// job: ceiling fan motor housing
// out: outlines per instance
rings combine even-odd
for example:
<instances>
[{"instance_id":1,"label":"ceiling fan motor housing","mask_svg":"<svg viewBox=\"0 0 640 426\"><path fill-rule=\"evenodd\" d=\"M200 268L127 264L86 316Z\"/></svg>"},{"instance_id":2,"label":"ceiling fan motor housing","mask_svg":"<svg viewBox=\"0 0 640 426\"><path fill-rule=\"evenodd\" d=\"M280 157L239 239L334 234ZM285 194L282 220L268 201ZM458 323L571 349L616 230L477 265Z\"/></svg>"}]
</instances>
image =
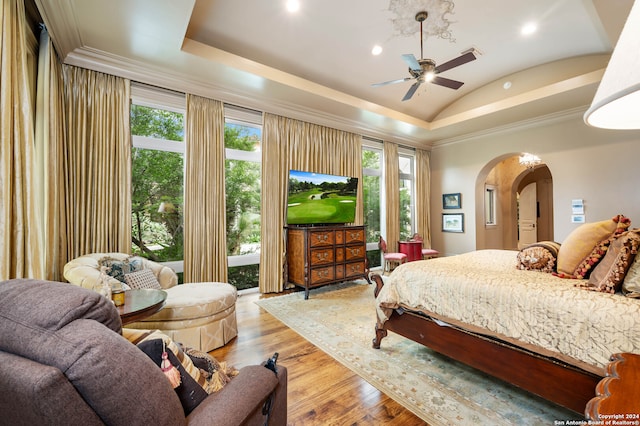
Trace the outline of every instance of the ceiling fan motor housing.
<instances>
[{"instance_id":1,"label":"ceiling fan motor housing","mask_svg":"<svg viewBox=\"0 0 640 426\"><path fill-rule=\"evenodd\" d=\"M428 59L419 59L418 62L421 68L420 70L415 70L409 67L409 72L415 79L429 73L434 74L434 71L436 64L434 60L426 58Z\"/></svg>"}]
</instances>

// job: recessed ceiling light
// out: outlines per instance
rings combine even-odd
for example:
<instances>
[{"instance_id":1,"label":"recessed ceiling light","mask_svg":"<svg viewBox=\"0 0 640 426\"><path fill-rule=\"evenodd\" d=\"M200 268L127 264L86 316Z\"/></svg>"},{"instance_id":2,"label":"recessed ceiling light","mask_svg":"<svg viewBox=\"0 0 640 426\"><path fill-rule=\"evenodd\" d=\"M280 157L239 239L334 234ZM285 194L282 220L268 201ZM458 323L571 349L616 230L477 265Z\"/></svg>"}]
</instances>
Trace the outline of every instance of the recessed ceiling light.
<instances>
[{"instance_id":1,"label":"recessed ceiling light","mask_svg":"<svg viewBox=\"0 0 640 426\"><path fill-rule=\"evenodd\" d=\"M376 56L381 54L383 49L382 48L380 45L375 45L372 49L371 54L372 52L372 55Z\"/></svg>"},{"instance_id":2,"label":"recessed ceiling light","mask_svg":"<svg viewBox=\"0 0 640 426\"><path fill-rule=\"evenodd\" d=\"M503 88L506 90L510 89L512 85L511 81L507 81L503 84Z\"/></svg>"},{"instance_id":3,"label":"recessed ceiling light","mask_svg":"<svg viewBox=\"0 0 640 426\"><path fill-rule=\"evenodd\" d=\"M526 23L521 29L521 34L525 36L531 35L537 31L537 25L534 23Z\"/></svg>"},{"instance_id":4,"label":"recessed ceiling light","mask_svg":"<svg viewBox=\"0 0 640 426\"><path fill-rule=\"evenodd\" d=\"M300 4L299 0L287 0L286 5L287 10L291 13L297 12L300 8Z\"/></svg>"}]
</instances>

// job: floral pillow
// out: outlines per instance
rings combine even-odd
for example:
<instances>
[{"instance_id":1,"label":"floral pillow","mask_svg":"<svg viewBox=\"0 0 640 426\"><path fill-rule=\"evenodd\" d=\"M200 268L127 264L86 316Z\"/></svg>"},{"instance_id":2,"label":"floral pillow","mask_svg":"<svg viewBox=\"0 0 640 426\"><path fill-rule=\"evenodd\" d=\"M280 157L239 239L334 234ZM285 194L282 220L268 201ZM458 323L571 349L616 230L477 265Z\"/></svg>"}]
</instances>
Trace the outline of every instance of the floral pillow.
<instances>
[{"instance_id":1,"label":"floral pillow","mask_svg":"<svg viewBox=\"0 0 640 426\"><path fill-rule=\"evenodd\" d=\"M552 241L542 241L527 246L520 250L517 256L517 268L523 270L530 270L550 273L556 270L556 265L557 255L560 248L560 244Z\"/></svg>"},{"instance_id":2,"label":"floral pillow","mask_svg":"<svg viewBox=\"0 0 640 426\"><path fill-rule=\"evenodd\" d=\"M105 273L110 276L126 284L125 275L127 274L138 271L143 269L143 263L141 258L137 257L130 257L123 259L118 259L110 257L104 257L98 261L98 267L105 267Z\"/></svg>"}]
</instances>

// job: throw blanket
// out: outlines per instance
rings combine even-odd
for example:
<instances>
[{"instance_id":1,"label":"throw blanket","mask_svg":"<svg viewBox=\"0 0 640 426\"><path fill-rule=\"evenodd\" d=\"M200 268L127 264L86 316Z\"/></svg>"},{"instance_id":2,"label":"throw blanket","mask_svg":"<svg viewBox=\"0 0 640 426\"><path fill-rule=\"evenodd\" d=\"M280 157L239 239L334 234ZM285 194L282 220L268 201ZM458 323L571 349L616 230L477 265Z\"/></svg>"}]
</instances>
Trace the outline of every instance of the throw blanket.
<instances>
[{"instance_id":1,"label":"throw blanket","mask_svg":"<svg viewBox=\"0 0 640 426\"><path fill-rule=\"evenodd\" d=\"M554 357L601 375L611 355L618 352L640 352L640 300L625 297L620 294L609 294L584 290L574 285L582 280L559 278L543 272L516 269L517 251L499 250L481 250L455 256L407 263L396 268L378 296L376 305L379 323L385 323L393 309L402 308L422 312L446 323L501 339L541 354Z\"/></svg>"}]
</instances>

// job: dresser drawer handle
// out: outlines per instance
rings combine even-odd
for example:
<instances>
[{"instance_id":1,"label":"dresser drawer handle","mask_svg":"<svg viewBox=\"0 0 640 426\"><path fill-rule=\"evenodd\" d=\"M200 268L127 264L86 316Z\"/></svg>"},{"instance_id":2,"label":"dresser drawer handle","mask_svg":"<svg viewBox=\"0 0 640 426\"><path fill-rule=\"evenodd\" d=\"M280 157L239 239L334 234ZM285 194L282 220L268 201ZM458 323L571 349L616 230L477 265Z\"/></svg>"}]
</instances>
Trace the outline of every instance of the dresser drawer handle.
<instances>
[{"instance_id":1,"label":"dresser drawer handle","mask_svg":"<svg viewBox=\"0 0 640 426\"><path fill-rule=\"evenodd\" d=\"M316 256L317 260L322 261L327 260L329 256L329 253L327 252L319 252L321 253L316 253Z\"/></svg>"},{"instance_id":2,"label":"dresser drawer handle","mask_svg":"<svg viewBox=\"0 0 640 426\"><path fill-rule=\"evenodd\" d=\"M329 235L327 234L316 234L316 236L317 242L318 242L322 243L327 241L329 237Z\"/></svg>"}]
</instances>

